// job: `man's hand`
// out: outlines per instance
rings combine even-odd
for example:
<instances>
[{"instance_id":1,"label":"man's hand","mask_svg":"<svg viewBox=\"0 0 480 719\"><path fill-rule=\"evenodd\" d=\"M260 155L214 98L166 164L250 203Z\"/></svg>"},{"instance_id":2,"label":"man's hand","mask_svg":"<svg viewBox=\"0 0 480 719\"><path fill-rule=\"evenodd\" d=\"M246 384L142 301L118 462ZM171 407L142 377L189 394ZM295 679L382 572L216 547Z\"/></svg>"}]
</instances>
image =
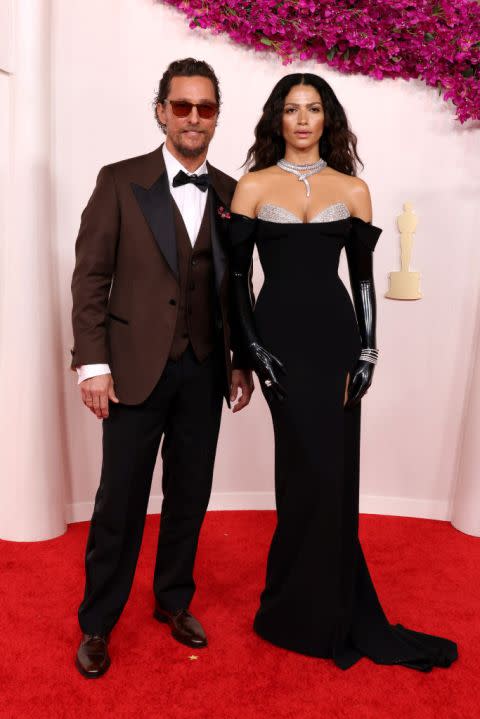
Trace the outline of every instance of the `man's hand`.
<instances>
[{"instance_id":1,"label":"man's hand","mask_svg":"<svg viewBox=\"0 0 480 719\"><path fill-rule=\"evenodd\" d=\"M98 376L87 379L80 383L80 388L82 399L85 405L100 419L108 418L109 413L108 408L108 401L119 402L114 390L114 384L111 373Z\"/></svg>"},{"instance_id":2,"label":"man's hand","mask_svg":"<svg viewBox=\"0 0 480 719\"><path fill-rule=\"evenodd\" d=\"M254 385L251 370L246 370L234 369L232 372L232 378L230 396L231 403L235 403L232 409L233 413L239 411L249 404L254 389ZM237 402L236 402L239 388L241 390L241 394Z\"/></svg>"}]
</instances>

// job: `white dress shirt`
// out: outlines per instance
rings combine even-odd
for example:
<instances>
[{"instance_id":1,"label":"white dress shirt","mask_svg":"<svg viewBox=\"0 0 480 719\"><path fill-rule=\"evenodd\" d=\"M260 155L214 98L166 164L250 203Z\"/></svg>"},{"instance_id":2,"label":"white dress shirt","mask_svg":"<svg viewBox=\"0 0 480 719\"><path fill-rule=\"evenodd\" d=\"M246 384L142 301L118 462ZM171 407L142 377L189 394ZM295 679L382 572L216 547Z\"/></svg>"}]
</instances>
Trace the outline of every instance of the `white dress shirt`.
<instances>
[{"instance_id":1,"label":"white dress shirt","mask_svg":"<svg viewBox=\"0 0 480 719\"><path fill-rule=\"evenodd\" d=\"M189 175L207 173L207 168L206 161L194 172L188 171L168 150L163 144L163 155L169 180L170 192L177 205L187 230L192 246L195 244L205 210L208 192L201 190L192 183L185 184L177 187L173 187L172 183L175 176L182 170Z\"/></svg>"},{"instance_id":2,"label":"white dress shirt","mask_svg":"<svg viewBox=\"0 0 480 719\"><path fill-rule=\"evenodd\" d=\"M205 210L208 192L201 190L193 184L189 183L173 188L172 181L181 169L188 175L207 173L206 161L193 172L186 169L171 153L164 144L162 150L169 182L170 192L182 216L192 246L195 244ZM92 377L110 373L110 368L108 364L99 363L77 366L78 384Z\"/></svg>"}]
</instances>

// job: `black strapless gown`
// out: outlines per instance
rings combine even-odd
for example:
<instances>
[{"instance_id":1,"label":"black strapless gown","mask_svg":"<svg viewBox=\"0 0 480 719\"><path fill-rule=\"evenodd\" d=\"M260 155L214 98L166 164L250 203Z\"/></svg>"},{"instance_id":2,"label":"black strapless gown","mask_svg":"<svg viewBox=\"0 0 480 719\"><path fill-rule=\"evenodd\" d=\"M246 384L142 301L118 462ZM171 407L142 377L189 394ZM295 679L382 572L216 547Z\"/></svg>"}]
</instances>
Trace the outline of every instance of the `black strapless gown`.
<instances>
[{"instance_id":1,"label":"black strapless gown","mask_svg":"<svg viewBox=\"0 0 480 719\"><path fill-rule=\"evenodd\" d=\"M303 224L290 218L285 222L256 219L256 241L265 279L255 307L256 326L262 343L284 363L288 375L281 380L287 391L286 401L269 400L275 436L275 482L277 523L268 556L266 582L254 623L255 632L275 645L315 657L332 658L339 667L347 669L364 656L380 664L400 664L426 672L435 666L448 667L457 656L456 643L389 623L381 607L366 564L358 536L360 428L361 405L345 411L343 404L347 373L353 369L360 354L361 342L353 304L338 274L339 255L346 241L365 242L373 249L381 231L357 218L347 218ZM328 345L320 338L329 336Z\"/></svg>"}]
</instances>

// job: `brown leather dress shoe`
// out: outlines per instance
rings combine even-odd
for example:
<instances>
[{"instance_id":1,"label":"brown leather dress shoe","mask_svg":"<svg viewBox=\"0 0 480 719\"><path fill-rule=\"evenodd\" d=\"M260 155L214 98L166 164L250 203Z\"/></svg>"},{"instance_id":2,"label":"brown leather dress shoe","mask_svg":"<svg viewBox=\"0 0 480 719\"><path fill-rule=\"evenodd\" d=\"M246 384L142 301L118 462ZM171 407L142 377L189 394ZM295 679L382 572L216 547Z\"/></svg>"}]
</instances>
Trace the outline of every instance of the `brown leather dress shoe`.
<instances>
[{"instance_id":1,"label":"brown leather dress shoe","mask_svg":"<svg viewBox=\"0 0 480 719\"><path fill-rule=\"evenodd\" d=\"M172 629L171 634L177 641L190 647L197 648L207 647L207 638L204 630L200 622L187 611L183 609L170 612L158 606L157 604L154 611L154 618L163 623L168 623Z\"/></svg>"},{"instance_id":2,"label":"brown leather dress shoe","mask_svg":"<svg viewBox=\"0 0 480 719\"><path fill-rule=\"evenodd\" d=\"M76 655L75 663L80 673L87 678L97 678L103 675L107 671L110 666L110 659L107 647L107 636L96 634L84 634Z\"/></svg>"}]
</instances>

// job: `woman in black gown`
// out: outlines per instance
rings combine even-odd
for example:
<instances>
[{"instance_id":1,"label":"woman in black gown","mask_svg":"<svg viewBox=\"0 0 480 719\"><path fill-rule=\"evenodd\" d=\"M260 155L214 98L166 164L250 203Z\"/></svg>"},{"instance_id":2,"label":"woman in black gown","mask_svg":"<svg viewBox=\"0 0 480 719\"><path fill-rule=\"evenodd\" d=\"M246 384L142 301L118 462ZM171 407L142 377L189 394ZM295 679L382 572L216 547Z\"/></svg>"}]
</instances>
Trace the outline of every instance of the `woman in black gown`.
<instances>
[{"instance_id":1,"label":"woman in black gown","mask_svg":"<svg viewBox=\"0 0 480 719\"><path fill-rule=\"evenodd\" d=\"M376 595L358 538L360 401L370 385L377 356L375 337L376 310L371 257L381 230L371 224L371 206L368 186L356 176L356 138L350 130L344 110L329 85L315 74L294 74L284 77L273 90L264 107L247 160L252 169L240 180L233 200L229 231L232 288L238 335L251 366L257 373L272 414L275 439L275 479L277 524L269 552L265 586L254 624L255 631L273 644L309 655L332 658L344 670L365 655L377 663L403 665L428 672L433 666L449 666L457 656L456 645L451 641L389 624ZM253 311L248 287L248 275L255 243L266 278ZM346 250L354 307L337 271L341 248Z\"/></svg>"}]
</instances>

